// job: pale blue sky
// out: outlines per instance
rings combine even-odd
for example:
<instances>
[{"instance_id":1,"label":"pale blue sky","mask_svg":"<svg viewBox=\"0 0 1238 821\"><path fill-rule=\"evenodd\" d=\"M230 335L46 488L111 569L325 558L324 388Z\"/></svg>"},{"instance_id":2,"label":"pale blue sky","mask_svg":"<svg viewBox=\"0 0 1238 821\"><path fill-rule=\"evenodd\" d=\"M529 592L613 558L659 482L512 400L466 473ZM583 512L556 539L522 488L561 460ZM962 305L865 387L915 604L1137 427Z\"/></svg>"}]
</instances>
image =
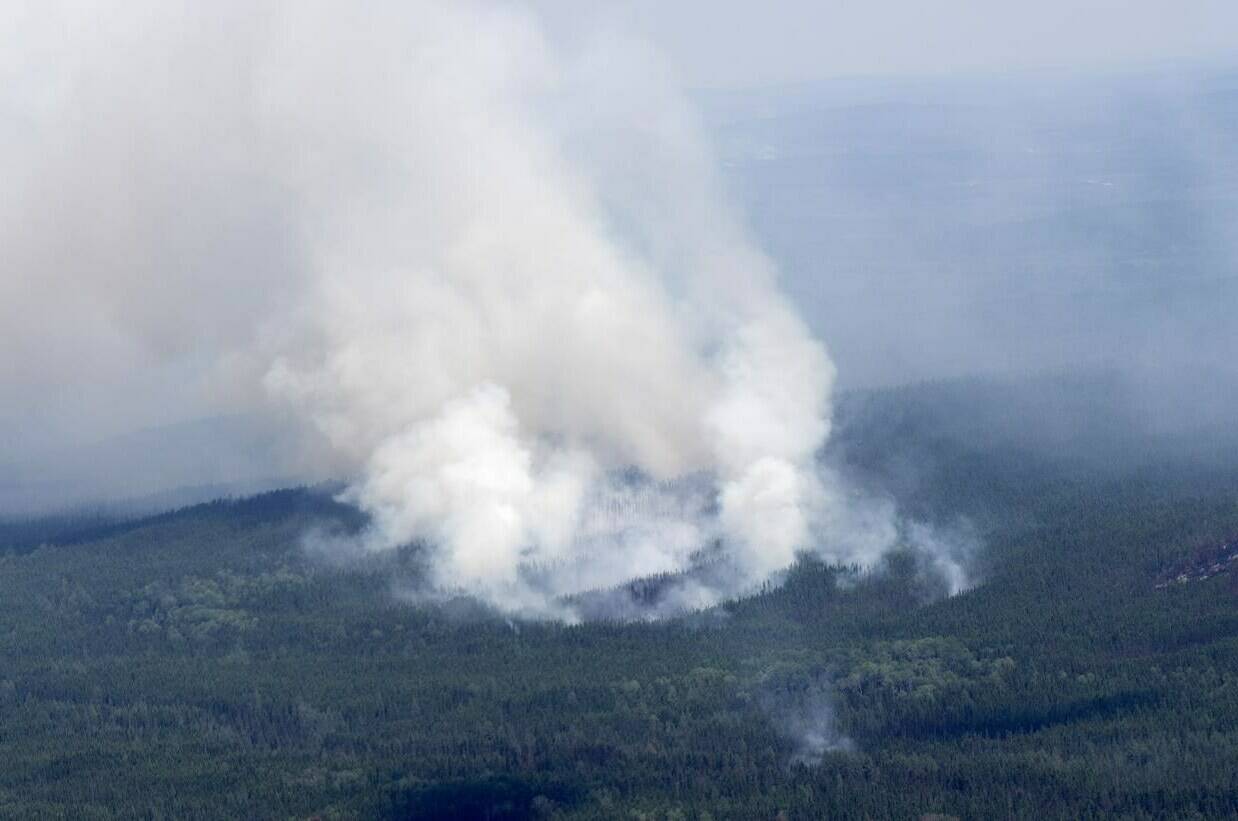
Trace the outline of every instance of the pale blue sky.
<instances>
[{"instance_id":1,"label":"pale blue sky","mask_svg":"<svg viewBox=\"0 0 1238 821\"><path fill-rule=\"evenodd\" d=\"M578 0L533 0L554 33L575 39L595 27L620 25L654 42L681 71L687 84L699 87L758 86L771 83L801 82L848 75L932 74L1036 68L1103 69L1162 62L1231 62L1238 54L1238 3L1233 0L846 0L767 0L758 3L739 0L620 0L604 3L583 3Z\"/></svg>"}]
</instances>

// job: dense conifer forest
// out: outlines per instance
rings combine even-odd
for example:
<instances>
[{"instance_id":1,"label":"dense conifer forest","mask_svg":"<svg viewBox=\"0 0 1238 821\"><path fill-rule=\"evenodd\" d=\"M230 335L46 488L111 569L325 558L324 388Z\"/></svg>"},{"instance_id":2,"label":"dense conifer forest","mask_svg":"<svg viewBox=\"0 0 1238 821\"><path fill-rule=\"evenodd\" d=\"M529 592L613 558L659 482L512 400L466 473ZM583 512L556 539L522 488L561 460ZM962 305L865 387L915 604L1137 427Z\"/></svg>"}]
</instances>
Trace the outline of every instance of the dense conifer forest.
<instances>
[{"instance_id":1,"label":"dense conifer forest","mask_svg":"<svg viewBox=\"0 0 1238 821\"><path fill-rule=\"evenodd\" d=\"M335 566L307 554L300 541L310 527L358 528L360 517L322 489L291 489L125 521L92 514L5 522L0 535L0 818L446 818L479 819L1214 818L1238 815L1238 566L1224 549L1238 533L1238 457L1206 444L1069 431L1047 445L995 434L976 416L960 421L959 408L1018 409L1019 396L976 399L978 387L956 383L869 394L844 404L833 458L860 482L887 489L907 514L974 533L973 588L950 597L916 553L896 553L874 568L831 567L805 561L779 586L709 612L650 623L517 624L460 601L425 608L401 600L416 571L416 552Z\"/></svg>"}]
</instances>

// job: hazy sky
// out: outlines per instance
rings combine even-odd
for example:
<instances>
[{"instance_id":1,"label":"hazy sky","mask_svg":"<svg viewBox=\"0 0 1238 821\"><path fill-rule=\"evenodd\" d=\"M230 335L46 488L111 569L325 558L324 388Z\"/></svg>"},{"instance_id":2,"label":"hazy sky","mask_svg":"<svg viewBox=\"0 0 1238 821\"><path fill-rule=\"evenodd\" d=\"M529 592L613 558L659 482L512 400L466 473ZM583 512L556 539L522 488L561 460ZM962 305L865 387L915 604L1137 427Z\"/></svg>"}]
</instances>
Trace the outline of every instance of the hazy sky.
<instances>
[{"instance_id":1,"label":"hazy sky","mask_svg":"<svg viewBox=\"0 0 1238 821\"><path fill-rule=\"evenodd\" d=\"M1036 68L1096 69L1165 61L1217 61L1238 55L1238 4L1230 0L1017 0L768 0L762 3L737 0L622 0L610 3L582 3L577 0L534 0L556 33L572 38L598 27L619 24L654 42L682 72L686 84L699 87L726 87L809 81L845 75L930 74Z\"/></svg>"},{"instance_id":2,"label":"hazy sky","mask_svg":"<svg viewBox=\"0 0 1238 821\"><path fill-rule=\"evenodd\" d=\"M704 249L713 271L768 251L794 306L833 353L844 388L972 373L1066 368L1118 359L1176 372L1189 363L1210 383L1233 342L1224 308L1235 303L1238 250L1238 81L1232 72L1129 71L1164 64L1238 65L1238 2L803 2L499 0L470 7L455 0L375 3L365 13L337 2L46 2L0 2L0 172L9 193L0 202L0 487L38 483L60 498L62 476L91 474L114 490L117 456L78 455L77 449L118 434L198 419L226 420L191 429L194 446L167 447L187 468L159 467L149 487L233 480L250 469L259 436L233 417L255 410L280 432L299 429L272 412L266 375L280 350L321 352L293 341L291 327L318 295L324 230L359 220L375 235L339 253L351 267L383 253L406 254L412 225L431 239L462 179L481 167L476 149L448 132L508 112L527 85L529 129L545 135L545 151L596 191L597 207L641 254L668 256L658 269L683 270L682 248ZM458 210L466 217L489 218L497 184L537 166L515 151ZM447 65L428 96L442 116L392 78L421 83L422 58ZM434 35L426 8L474 14L479 24ZM556 229L538 261L562 257L563 237L589 233ZM224 458L218 424L238 426L236 459ZM521 204L512 226L522 238L533 207ZM530 184L530 202L546 201L544 174ZM538 15L491 13L496 7L529 5ZM155 452L126 440L107 453ZM682 87L747 92L679 95ZM915 81L827 81L879 75ZM997 74L1036 68L1058 69L1016 78ZM462 71L466 50L474 48L475 72ZM444 103L475 105L472 120ZM390 273L419 267L402 256ZM367 208L343 205L350 190ZM648 405L644 388L624 393Z\"/></svg>"}]
</instances>

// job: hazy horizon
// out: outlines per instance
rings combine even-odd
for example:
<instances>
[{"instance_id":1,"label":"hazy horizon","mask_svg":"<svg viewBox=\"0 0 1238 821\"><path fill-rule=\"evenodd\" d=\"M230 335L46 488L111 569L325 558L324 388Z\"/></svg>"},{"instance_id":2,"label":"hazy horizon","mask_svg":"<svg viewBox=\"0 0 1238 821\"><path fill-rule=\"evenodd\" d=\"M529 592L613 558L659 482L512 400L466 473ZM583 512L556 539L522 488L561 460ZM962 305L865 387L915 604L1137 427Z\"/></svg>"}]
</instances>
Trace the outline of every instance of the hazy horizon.
<instances>
[{"instance_id":1,"label":"hazy horizon","mask_svg":"<svg viewBox=\"0 0 1238 821\"><path fill-rule=\"evenodd\" d=\"M629 1L602 11L549 1L531 4L549 44L581 71L644 71L635 87L693 88L677 116L696 121L741 233L773 261L782 290L833 360L841 391L979 375L1000 379L1082 371L1121 373L1141 414L1162 427L1213 428L1226 419L1238 379L1229 361L1238 341L1228 310L1238 299L1238 52L1217 35L1236 13L1220 4L1192 3L1163 24L1156 3L1133 4L1108 27L1087 26L1113 13L1112 4L992 5L974 16L944 13L918 27L887 25L892 7L842 10L790 2L767 14L740 4L662 7ZM72 53L87 34L35 12L11 18L3 32L21 47L4 67L11 92L0 100L14 115L0 145L25 191L4 215L4 227L24 256L9 259L4 316L16 343L1 357L0 498L10 508L153 495L187 486L256 487L271 481L338 477L348 470L303 450L307 420L269 406L258 349L287 331L267 316L296 300L306 252L292 228L298 209L285 182L269 185L251 146L244 61L274 17L237 8L202 17L174 70L209 81L206 95L192 103L134 73L144 60L173 60L160 44L119 26L91 35L92 50L125 36L142 46L128 64L103 52L78 52L73 60L109 69L83 85L69 64L51 72L47 57ZM605 111L581 102L562 126L564 155L599 164L627 162L628 121L656 104L617 88ZM84 133L51 153L39 119ZM72 83L84 109L66 118L47 107ZM73 224L73 239L58 248L56 213ZM594 182L619 198L628 196L619 180ZM147 147L146 157L128 154L126 139ZM89 19L65 5L61 22ZM135 123L167 119L171 133ZM1078 28L1049 37L1070 18ZM570 97L574 78L552 93ZM210 141L192 131L209 123Z\"/></svg>"}]
</instances>

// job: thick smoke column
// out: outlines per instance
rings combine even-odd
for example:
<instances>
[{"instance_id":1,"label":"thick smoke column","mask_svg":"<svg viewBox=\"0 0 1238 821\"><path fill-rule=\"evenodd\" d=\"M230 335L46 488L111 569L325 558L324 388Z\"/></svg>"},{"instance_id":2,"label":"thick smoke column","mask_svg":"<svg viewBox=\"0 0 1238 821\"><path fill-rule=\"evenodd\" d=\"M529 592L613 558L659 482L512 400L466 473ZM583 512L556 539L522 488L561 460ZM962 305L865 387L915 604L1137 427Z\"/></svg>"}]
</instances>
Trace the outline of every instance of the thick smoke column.
<instances>
[{"instance_id":1,"label":"thick smoke column","mask_svg":"<svg viewBox=\"0 0 1238 821\"><path fill-rule=\"evenodd\" d=\"M5 135L14 169L26 203L48 200L48 230L5 217L4 238L23 269L71 283L83 316L103 305L109 341L179 367L197 366L214 404L261 406L305 422L329 471L355 477L345 495L373 516L364 547L383 552L414 541L427 546L432 587L472 594L509 613L575 618L572 596L652 575L702 569L674 591L678 606L697 607L758 586L813 549L832 559L869 561L895 539L888 517L857 528L840 487L815 462L828 434L833 365L776 285L775 271L729 208L706 146L662 66L638 46L606 36L570 51L554 49L531 16L512 7L458 2L378 3L359 12L333 3L271 3L236 6L163 3L106 10L69 6L66 26L22 23L3 33L18 49L5 70L50 77L32 98L2 100L18 124ZM27 297L11 319L47 309ZM143 359L116 355L117 370Z\"/></svg>"},{"instance_id":2,"label":"thick smoke column","mask_svg":"<svg viewBox=\"0 0 1238 821\"><path fill-rule=\"evenodd\" d=\"M676 100L643 72L623 69L624 87L591 87L597 54L554 56L527 18L470 7L424 4L410 26L402 13L341 34L336 15L302 15L276 44L263 89L266 127L296 144L303 160L289 165L285 182L301 204L316 281L293 351L283 354L265 378L270 391L310 414L336 450L353 458L361 474L347 495L375 518L367 543L377 550L420 539L432 545L436 586L470 592L511 611L545 612L559 597L652 574L685 570L710 538L720 538L740 588L763 581L811 545L812 522L822 496L813 460L828 431L831 363L774 286L770 263L750 246L721 201L707 161ZM650 492L606 533L597 533L595 505L616 472L630 467L661 484L703 474L716 487L716 518L692 510L652 516L668 503ZM605 150L570 150L565 126L586 133L598 124L589 111L617 98L646 118L628 120L648 158L627 157L626 190L612 196L599 189L612 170L590 164L622 159ZM345 43L346 54L330 55L304 43ZM360 157L367 158L365 175L339 176ZM627 59L615 46L598 46L617 60Z\"/></svg>"}]
</instances>

